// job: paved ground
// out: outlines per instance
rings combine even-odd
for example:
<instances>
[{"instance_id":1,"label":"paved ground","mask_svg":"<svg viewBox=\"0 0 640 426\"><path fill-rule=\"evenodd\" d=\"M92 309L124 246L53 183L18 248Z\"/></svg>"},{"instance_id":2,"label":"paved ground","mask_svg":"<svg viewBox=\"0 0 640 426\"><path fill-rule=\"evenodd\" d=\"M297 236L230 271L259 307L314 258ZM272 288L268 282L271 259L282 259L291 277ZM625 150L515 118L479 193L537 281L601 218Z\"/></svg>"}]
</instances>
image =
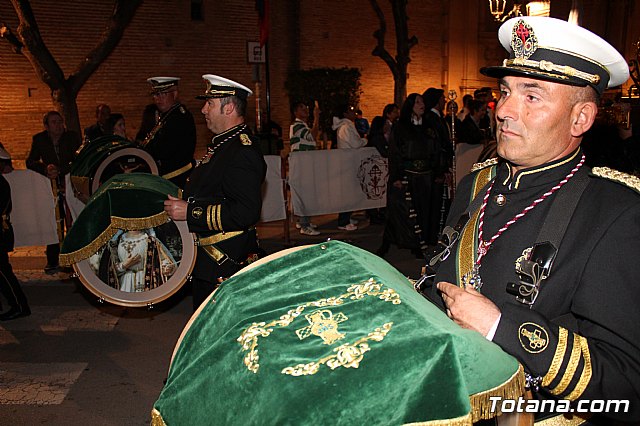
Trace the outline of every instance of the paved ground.
<instances>
[{"instance_id":1,"label":"paved ground","mask_svg":"<svg viewBox=\"0 0 640 426\"><path fill-rule=\"evenodd\" d=\"M10 258L30 302L33 314L28 317L0 323L0 425L144 425L149 423L151 408L162 387L174 345L191 314L191 298L187 288L150 310L100 304L77 280L64 273L46 275L41 272L45 262L43 246L17 249ZM328 239L340 239L374 252L380 242L382 225L370 225L365 219L360 225L361 229L354 232L337 231L336 215L316 218L322 235L315 237L302 236L294 227L290 227L290 241L285 243L283 222L261 225L258 230L264 247L269 254L292 246L317 243ZM422 264L408 252L392 248L386 259L407 276L416 277Z\"/></svg>"}]
</instances>

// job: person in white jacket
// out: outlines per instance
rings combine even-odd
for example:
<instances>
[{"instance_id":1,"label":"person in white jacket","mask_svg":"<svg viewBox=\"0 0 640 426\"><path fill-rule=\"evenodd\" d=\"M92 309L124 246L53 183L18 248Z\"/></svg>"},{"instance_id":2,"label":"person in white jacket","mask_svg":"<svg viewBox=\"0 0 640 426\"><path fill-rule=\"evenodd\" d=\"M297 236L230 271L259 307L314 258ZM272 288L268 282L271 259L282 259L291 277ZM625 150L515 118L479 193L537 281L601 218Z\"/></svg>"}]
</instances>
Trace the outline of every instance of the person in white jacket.
<instances>
[{"instance_id":1,"label":"person in white jacket","mask_svg":"<svg viewBox=\"0 0 640 426\"><path fill-rule=\"evenodd\" d=\"M355 126L355 120L356 116L354 108L345 104L340 106L336 110L336 116L333 117L333 122L332 129L336 132L337 144L337 149L355 149L363 147L367 144L367 139L360 137ZM351 218L351 212L343 212L338 214L338 230L353 231L357 230L357 220Z\"/></svg>"}]
</instances>

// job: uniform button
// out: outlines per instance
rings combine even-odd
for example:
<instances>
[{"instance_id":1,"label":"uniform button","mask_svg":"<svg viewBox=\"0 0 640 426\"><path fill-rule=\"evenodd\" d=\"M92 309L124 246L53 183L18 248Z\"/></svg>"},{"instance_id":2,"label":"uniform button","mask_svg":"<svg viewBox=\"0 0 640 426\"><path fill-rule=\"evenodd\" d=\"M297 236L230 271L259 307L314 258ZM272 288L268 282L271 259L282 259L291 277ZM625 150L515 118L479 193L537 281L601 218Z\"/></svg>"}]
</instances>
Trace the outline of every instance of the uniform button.
<instances>
[{"instance_id":1,"label":"uniform button","mask_svg":"<svg viewBox=\"0 0 640 426\"><path fill-rule=\"evenodd\" d=\"M505 196L503 194L499 194L494 197L494 202L499 206L503 206L505 205L507 200Z\"/></svg>"}]
</instances>

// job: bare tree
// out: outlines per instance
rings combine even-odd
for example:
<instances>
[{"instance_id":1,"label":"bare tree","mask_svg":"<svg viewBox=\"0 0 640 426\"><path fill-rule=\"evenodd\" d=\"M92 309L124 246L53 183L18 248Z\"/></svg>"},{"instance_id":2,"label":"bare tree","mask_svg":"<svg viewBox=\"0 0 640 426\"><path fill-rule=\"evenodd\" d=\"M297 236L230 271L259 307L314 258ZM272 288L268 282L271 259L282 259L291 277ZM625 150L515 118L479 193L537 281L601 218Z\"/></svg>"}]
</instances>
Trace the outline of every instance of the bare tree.
<instances>
[{"instance_id":1,"label":"bare tree","mask_svg":"<svg viewBox=\"0 0 640 426\"><path fill-rule=\"evenodd\" d=\"M31 64L36 74L51 90L51 95L57 110L64 116L68 128L80 133L80 125L76 101L78 93L89 78L116 47L122 37L125 29L131 21L137 9L143 0L116 0L113 11L97 44L80 62L72 73L66 78L61 68L49 50L41 37L37 22L30 4L29 0L10 0L20 21L15 33L8 27L4 23L0 24L0 36L12 45L15 52L24 56Z\"/></svg>"},{"instance_id":2,"label":"bare tree","mask_svg":"<svg viewBox=\"0 0 640 426\"><path fill-rule=\"evenodd\" d=\"M377 40L377 44L371 55L380 57L389 66L394 78L394 101L397 105L401 105L406 97L407 69L410 60L410 49L419 42L415 35L409 38L408 33L408 18L406 10L407 0L389 0L392 7L395 26L396 40L396 55L395 59L385 48L386 22L385 16L376 0L369 0L378 17L381 27L372 34Z\"/></svg>"}]
</instances>

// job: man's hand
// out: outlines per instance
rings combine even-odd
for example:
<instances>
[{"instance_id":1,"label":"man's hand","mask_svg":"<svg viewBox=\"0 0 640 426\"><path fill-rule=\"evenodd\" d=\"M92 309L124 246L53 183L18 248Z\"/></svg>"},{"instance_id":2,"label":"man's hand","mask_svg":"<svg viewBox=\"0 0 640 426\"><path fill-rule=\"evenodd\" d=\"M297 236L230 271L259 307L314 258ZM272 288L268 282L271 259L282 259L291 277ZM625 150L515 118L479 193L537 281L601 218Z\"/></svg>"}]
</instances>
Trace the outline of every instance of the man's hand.
<instances>
[{"instance_id":1,"label":"man's hand","mask_svg":"<svg viewBox=\"0 0 640 426\"><path fill-rule=\"evenodd\" d=\"M46 169L47 177L50 179L55 179L58 177L59 173L57 166L53 164L48 164Z\"/></svg>"},{"instance_id":2,"label":"man's hand","mask_svg":"<svg viewBox=\"0 0 640 426\"><path fill-rule=\"evenodd\" d=\"M122 263L122 267L125 271L126 270L130 268L134 265L140 262L142 258L140 254L136 254L133 256L128 258L124 261Z\"/></svg>"},{"instance_id":3,"label":"man's hand","mask_svg":"<svg viewBox=\"0 0 640 426\"><path fill-rule=\"evenodd\" d=\"M463 328L474 330L486 336L500 315L500 310L494 303L471 287L464 289L450 283L444 282L438 282L437 287L441 293L447 309L447 315Z\"/></svg>"},{"instance_id":4,"label":"man's hand","mask_svg":"<svg viewBox=\"0 0 640 426\"><path fill-rule=\"evenodd\" d=\"M182 221L186 220L187 208L187 202L178 198L168 195L168 199L164 201L164 209L172 220L178 221Z\"/></svg>"}]
</instances>

